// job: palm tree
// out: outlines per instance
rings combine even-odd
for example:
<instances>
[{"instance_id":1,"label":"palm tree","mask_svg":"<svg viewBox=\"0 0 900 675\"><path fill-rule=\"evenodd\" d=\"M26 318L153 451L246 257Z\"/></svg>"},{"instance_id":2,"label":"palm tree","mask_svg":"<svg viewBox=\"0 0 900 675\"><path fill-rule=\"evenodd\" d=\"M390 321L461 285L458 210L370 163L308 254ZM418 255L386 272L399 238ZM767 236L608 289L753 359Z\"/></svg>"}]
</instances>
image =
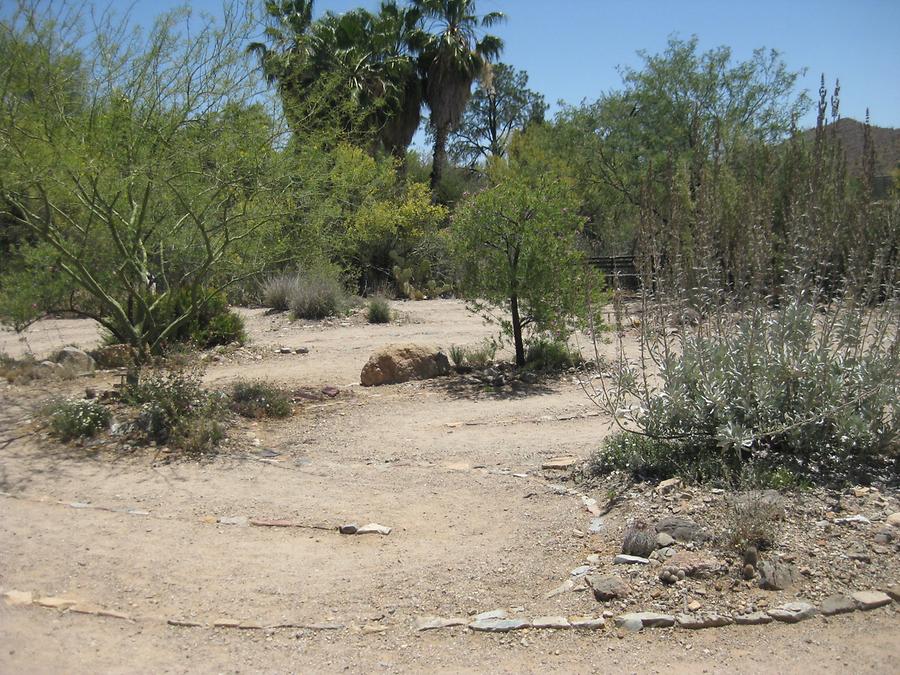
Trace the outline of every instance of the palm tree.
<instances>
[{"instance_id":1,"label":"palm tree","mask_svg":"<svg viewBox=\"0 0 900 675\"><path fill-rule=\"evenodd\" d=\"M420 67L425 83L425 100L430 110L430 121L434 137L434 150L430 188L435 191L440 182L447 155L446 146L449 133L458 127L470 96L472 83L483 71L487 63L498 57L503 47L502 40L490 34L478 39L479 28L492 26L503 20L505 16L499 12L492 12L480 17L476 13L475 0L413 0L413 5L421 13L423 21L430 22L428 39L423 48L420 60Z\"/></svg>"}]
</instances>

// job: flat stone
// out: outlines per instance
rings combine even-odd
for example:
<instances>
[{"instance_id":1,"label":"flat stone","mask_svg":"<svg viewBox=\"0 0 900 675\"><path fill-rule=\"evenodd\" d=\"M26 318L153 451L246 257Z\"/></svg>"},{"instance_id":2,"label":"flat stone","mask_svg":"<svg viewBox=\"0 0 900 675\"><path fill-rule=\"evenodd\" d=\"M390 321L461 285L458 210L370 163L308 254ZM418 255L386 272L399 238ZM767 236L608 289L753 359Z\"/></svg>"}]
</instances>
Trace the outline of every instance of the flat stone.
<instances>
[{"instance_id":1,"label":"flat stone","mask_svg":"<svg viewBox=\"0 0 900 675\"><path fill-rule=\"evenodd\" d=\"M572 591L573 591L578 583L584 578L582 576L577 583L575 579L568 579L556 588L548 592L545 596L546 600Z\"/></svg>"},{"instance_id":2,"label":"flat stone","mask_svg":"<svg viewBox=\"0 0 900 675\"><path fill-rule=\"evenodd\" d=\"M572 570L569 574L573 577L578 577L586 575L594 571L596 569L591 565L582 565Z\"/></svg>"},{"instance_id":3,"label":"flat stone","mask_svg":"<svg viewBox=\"0 0 900 675\"><path fill-rule=\"evenodd\" d=\"M889 605L892 601L890 596L885 593L878 591L861 591L852 594L852 599L860 610L870 610Z\"/></svg>"},{"instance_id":4,"label":"flat stone","mask_svg":"<svg viewBox=\"0 0 900 675\"><path fill-rule=\"evenodd\" d=\"M621 615L615 618L616 625L622 627L624 623L634 620L640 621L642 626L647 628L664 627L672 627L675 623L675 617L671 615L649 612L639 612Z\"/></svg>"},{"instance_id":5,"label":"flat stone","mask_svg":"<svg viewBox=\"0 0 900 675\"><path fill-rule=\"evenodd\" d=\"M614 557L613 564L639 564L644 565L649 564L650 560L642 557L623 554L619 554Z\"/></svg>"},{"instance_id":6,"label":"flat stone","mask_svg":"<svg viewBox=\"0 0 900 675\"><path fill-rule=\"evenodd\" d=\"M574 628L581 629L594 630L602 628L605 624L605 619L601 617L594 617L576 616L574 617L569 617L569 623Z\"/></svg>"},{"instance_id":7,"label":"flat stone","mask_svg":"<svg viewBox=\"0 0 900 675\"><path fill-rule=\"evenodd\" d=\"M665 557L666 566L675 568L684 571L686 576L702 578L710 575L721 566L721 562L717 559L707 554L691 551L674 551L674 549L667 549L673 551L673 554Z\"/></svg>"},{"instance_id":8,"label":"flat stone","mask_svg":"<svg viewBox=\"0 0 900 675\"><path fill-rule=\"evenodd\" d=\"M484 620L477 620L467 624L469 628L475 631L502 633L528 628L532 625L528 621L517 619L488 619Z\"/></svg>"},{"instance_id":9,"label":"flat stone","mask_svg":"<svg viewBox=\"0 0 900 675\"><path fill-rule=\"evenodd\" d=\"M734 620L737 625L764 625L772 622L774 620L768 614L761 612L755 612L747 614L734 616Z\"/></svg>"},{"instance_id":10,"label":"flat stone","mask_svg":"<svg viewBox=\"0 0 900 675\"><path fill-rule=\"evenodd\" d=\"M598 601L606 601L624 598L630 593L630 587L624 580L617 576L609 575L591 575L585 579L589 587L593 590L594 596Z\"/></svg>"},{"instance_id":11,"label":"flat stone","mask_svg":"<svg viewBox=\"0 0 900 675\"><path fill-rule=\"evenodd\" d=\"M821 604L820 610L823 615L829 616L853 612L857 609L856 604L852 599L841 595L832 595L824 600Z\"/></svg>"},{"instance_id":12,"label":"flat stone","mask_svg":"<svg viewBox=\"0 0 900 675\"><path fill-rule=\"evenodd\" d=\"M77 604L69 608L69 612L112 618L131 621L131 617L123 613L107 609L100 606L88 603Z\"/></svg>"},{"instance_id":13,"label":"flat stone","mask_svg":"<svg viewBox=\"0 0 900 675\"><path fill-rule=\"evenodd\" d=\"M357 530L356 534L360 535L369 534L377 534L385 536L389 535L392 531L392 528L375 523L371 523L362 527Z\"/></svg>"},{"instance_id":14,"label":"flat stone","mask_svg":"<svg viewBox=\"0 0 900 675\"><path fill-rule=\"evenodd\" d=\"M222 517L218 518L217 523L224 525L229 525L244 526L249 525L249 519L244 516L239 516L235 517Z\"/></svg>"},{"instance_id":15,"label":"flat stone","mask_svg":"<svg viewBox=\"0 0 900 675\"><path fill-rule=\"evenodd\" d=\"M203 625L201 623L193 621L180 619L171 619L171 618L167 620L167 624L172 626L181 627L200 627Z\"/></svg>"},{"instance_id":16,"label":"flat stone","mask_svg":"<svg viewBox=\"0 0 900 675\"><path fill-rule=\"evenodd\" d=\"M6 604L10 606L27 606L33 604L34 600L32 592L28 591L23 591L12 590L4 592L3 596Z\"/></svg>"},{"instance_id":17,"label":"flat stone","mask_svg":"<svg viewBox=\"0 0 900 675\"><path fill-rule=\"evenodd\" d=\"M732 618L727 616L716 614L679 614L676 618L679 627L686 629L697 629L716 628L732 624L734 622Z\"/></svg>"},{"instance_id":18,"label":"flat stone","mask_svg":"<svg viewBox=\"0 0 900 675\"><path fill-rule=\"evenodd\" d=\"M629 632L640 632L643 628L643 622L638 618L631 616L625 617L617 617L615 620L616 627Z\"/></svg>"},{"instance_id":19,"label":"flat stone","mask_svg":"<svg viewBox=\"0 0 900 675\"><path fill-rule=\"evenodd\" d=\"M578 464L581 461L578 457L569 455L570 456L561 456L550 458L542 463L542 469L547 470L566 470L571 468Z\"/></svg>"},{"instance_id":20,"label":"flat stone","mask_svg":"<svg viewBox=\"0 0 900 675\"><path fill-rule=\"evenodd\" d=\"M36 599L34 603L43 607L58 609L67 609L80 603L78 599L62 596L50 596Z\"/></svg>"},{"instance_id":21,"label":"flat stone","mask_svg":"<svg viewBox=\"0 0 900 675\"><path fill-rule=\"evenodd\" d=\"M895 601L900 602L900 584L893 584L893 585L881 588L881 590Z\"/></svg>"},{"instance_id":22,"label":"flat stone","mask_svg":"<svg viewBox=\"0 0 900 675\"><path fill-rule=\"evenodd\" d=\"M370 635L386 633L388 630L387 626L372 624L367 624L361 627L361 633Z\"/></svg>"},{"instance_id":23,"label":"flat stone","mask_svg":"<svg viewBox=\"0 0 900 675\"><path fill-rule=\"evenodd\" d=\"M431 616L429 617L422 617L416 620L416 631L423 631L447 628L457 626L466 625L467 620L459 618L447 618Z\"/></svg>"},{"instance_id":24,"label":"flat stone","mask_svg":"<svg viewBox=\"0 0 900 675\"><path fill-rule=\"evenodd\" d=\"M796 623L813 617L819 612L814 606L808 603L798 601L785 604L778 608L769 610L768 614L775 620L787 623Z\"/></svg>"},{"instance_id":25,"label":"flat stone","mask_svg":"<svg viewBox=\"0 0 900 675\"><path fill-rule=\"evenodd\" d=\"M477 614L473 617L473 621L483 621L500 619L504 619L508 618L508 611L504 609L497 609Z\"/></svg>"},{"instance_id":26,"label":"flat stone","mask_svg":"<svg viewBox=\"0 0 900 675\"><path fill-rule=\"evenodd\" d=\"M786 590L796 585L800 580L800 575L798 569L793 564L776 561L764 561L757 566L757 570L760 577L759 587L766 590Z\"/></svg>"},{"instance_id":27,"label":"flat stone","mask_svg":"<svg viewBox=\"0 0 900 675\"><path fill-rule=\"evenodd\" d=\"M339 526L339 531L341 534L350 535L356 534L359 528L359 526L355 523L350 523Z\"/></svg>"},{"instance_id":28,"label":"flat stone","mask_svg":"<svg viewBox=\"0 0 900 675\"><path fill-rule=\"evenodd\" d=\"M545 616L543 617L537 617L531 621L531 627L539 629L567 629L572 627L567 618L562 616Z\"/></svg>"}]
</instances>

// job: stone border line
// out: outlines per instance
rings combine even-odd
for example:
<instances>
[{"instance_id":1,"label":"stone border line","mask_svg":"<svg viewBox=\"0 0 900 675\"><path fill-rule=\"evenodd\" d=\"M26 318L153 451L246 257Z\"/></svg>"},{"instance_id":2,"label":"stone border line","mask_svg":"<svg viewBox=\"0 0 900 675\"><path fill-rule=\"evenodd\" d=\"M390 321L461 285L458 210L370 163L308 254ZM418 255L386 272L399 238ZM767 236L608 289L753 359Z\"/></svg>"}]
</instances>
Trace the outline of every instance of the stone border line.
<instances>
[{"instance_id":1,"label":"stone border line","mask_svg":"<svg viewBox=\"0 0 900 675\"><path fill-rule=\"evenodd\" d=\"M732 625L762 625L778 622L793 624L821 615L832 616L859 611L869 611L900 602L900 583L882 591L858 591L849 597L833 596L825 600L820 607L802 601L790 602L768 611L734 616L722 614L674 615L651 612L631 612L614 617L612 626L626 633L635 633L647 628L676 628L688 630L716 628ZM204 622L185 618L135 617L69 596L46 596L35 598L31 591L7 590L2 595L7 605L13 607L37 606L48 609L135 622L155 622L181 628L256 630L294 629L317 631L339 631L348 629L345 624L327 623L283 622L272 624L260 622L246 622L225 618ZM469 618L420 617L415 621L414 630L420 632L463 626L474 632L503 633L526 629L549 630L579 629L598 630L607 626L606 618L585 616L544 616L531 619L518 618L514 615L523 612L523 607L512 610L499 609L481 613ZM388 626L372 624L357 626L351 624L349 629L364 634L381 634L390 631Z\"/></svg>"}]
</instances>

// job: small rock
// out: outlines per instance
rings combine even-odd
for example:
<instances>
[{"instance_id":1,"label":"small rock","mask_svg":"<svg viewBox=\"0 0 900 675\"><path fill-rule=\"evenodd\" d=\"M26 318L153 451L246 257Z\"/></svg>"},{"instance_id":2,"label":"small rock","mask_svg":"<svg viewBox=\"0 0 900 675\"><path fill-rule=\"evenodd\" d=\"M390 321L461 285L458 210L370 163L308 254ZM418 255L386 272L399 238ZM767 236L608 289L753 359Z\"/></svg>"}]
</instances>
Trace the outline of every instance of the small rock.
<instances>
[{"instance_id":1,"label":"small rock","mask_svg":"<svg viewBox=\"0 0 900 675\"><path fill-rule=\"evenodd\" d=\"M326 386L321 389L322 394L329 398L333 398L337 397L340 391L337 387L331 386Z\"/></svg>"},{"instance_id":2,"label":"small rock","mask_svg":"<svg viewBox=\"0 0 900 675\"><path fill-rule=\"evenodd\" d=\"M619 577L610 575L605 576L593 575L586 578L588 586L593 590L594 597L599 601L606 601L625 598L629 594L631 589L627 583Z\"/></svg>"},{"instance_id":3,"label":"small rock","mask_svg":"<svg viewBox=\"0 0 900 675\"><path fill-rule=\"evenodd\" d=\"M594 571L594 567L590 565L582 565L572 570L569 574L573 577L579 577L584 576Z\"/></svg>"},{"instance_id":4,"label":"small rock","mask_svg":"<svg viewBox=\"0 0 900 675\"><path fill-rule=\"evenodd\" d=\"M289 354L293 353L293 349L286 347L281 347L283 348L279 348L278 353L283 354Z\"/></svg>"},{"instance_id":5,"label":"small rock","mask_svg":"<svg viewBox=\"0 0 900 675\"><path fill-rule=\"evenodd\" d=\"M179 627L201 627L202 624L194 621L178 619L168 619L167 622L168 625Z\"/></svg>"},{"instance_id":6,"label":"small rock","mask_svg":"<svg viewBox=\"0 0 900 675\"><path fill-rule=\"evenodd\" d=\"M347 535L352 535L357 533L359 529L358 525L355 523L350 523L339 526L339 533Z\"/></svg>"},{"instance_id":7,"label":"small rock","mask_svg":"<svg viewBox=\"0 0 900 675\"><path fill-rule=\"evenodd\" d=\"M416 631L423 631L432 630L463 625L467 623L465 619L454 618L430 617L423 617L416 620Z\"/></svg>"},{"instance_id":8,"label":"small rock","mask_svg":"<svg viewBox=\"0 0 900 675\"><path fill-rule=\"evenodd\" d=\"M687 607L689 611L695 612L701 608L702 607L701 603L695 600L691 602L690 602Z\"/></svg>"},{"instance_id":9,"label":"small rock","mask_svg":"<svg viewBox=\"0 0 900 675\"><path fill-rule=\"evenodd\" d=\"M635 620L640 622L642 626L647 628L664 627L672 627L675 623L675 617L671 615L662 614L651 612L640 612L636 613L629 613L616 617L615 622L618 627L624 627L624 624Z\"/></svg>"},{"instance_id":10,"label":"small rock","mask_svg":"<svg viewBox=\"0 0 900 675\"><path fill-rule=\"evenodd\" d=\"M862 515L857 514L852 516L836 518L834 520L835 524L843 525L847 525L858 524L867 525L872 522L866 517Z\"/></svg>"},{"instance_id":11,"label":"small rock","mask_svg":"<svg viewBox=\"0 0 900 675\"><path fill-rule=\"evenodd\" d=\"M59 364L66 366L67 365L75 369L79 372L89 372L94 370L95 366L95 362L93 358L84 351L73 347L69 346L63 348L56 356L54 360Z\"/></svg>"},{"instance_id":12,"label":"small rock","mask_svg":"<svg viewBox=\"0 0 900 675\"><path fill-rule=\"evenodd\" d=\"M876 544L889 544L893 541L894 537L894 533L889 530L885 530L880 532L875 535L874 540Z\"/></svg>"},{"instance_id":13,"label":"small rock","mask_svg":"<svg viewBox=\"0 0 900 675\"><path fill-rule=\"evenodd\" d=\"M798 583L801 578L797 569L794 565L787 563L766 561L759 564L758 569L760 577L759 585L761 589L770 590L785 590L792 587Z\"/></svg>"},{"instance_id":14,"label":"small rock","mask_svg":"<svg viewBox=\"0 0 900 675\"><path fill-rule=\"evenodd\" d=\"M605 528L604 521L600 518L593 518L590 523L588 529L589 533L594 534L599 534L604 532Z\"/></svg>"},{"instance_id":15,"label":"small rock","mask_svg":"<svg viewBox=\"0 0 900 675\"><path fill-rule=\"evenodd\" d=\"M881 590L895 601L900 602L900 584L896 584L886 587L882 587Z\"/></svg>"},{"instance_id":16,"label":"small rock","mask_svg":"<svg viewBox=\"0 0 900 675\"><path fill-rule=\"evenodd\" d=\"M539 629L567 629L573 627L565 617L559 616L537 617L531 621L531 627Z\"/></svg>"},{"instance_id":17,"label":"small rock","mask_svg":"<svg viewBox=\"0 0 900 675\"><path fill-rule=\"evenodd\" d=\"M682 614L675 617L679 627L686 629L700 629L721 627L732 624L734 622L731 617L715 614L701 614L697 615L691 614Z\"/></svg>"},{"instance_id":18,"label":"small rock","mask_svg":"<svg viewBox=\"0 0 900 675\"><path fill-rule=\"evenodd\" d=\"M734 616L735 623L739 625L762 625L771 623L773 619L768 614L761 612L754 612L746 614Z\"/></svg>"},{"instance_id":19,"label":"small rock","mask_svg":"<svg viewBox=\"0 0 900 675\"><path fill-rule=\"evenodd\" d=\"M623 554L619 554L614 557L613 564L640 564L645 565L651 563L648 558Z\"/></svg>"},{"instance_id":20,"label":"small rock","mask_svg":"<svg viewBox=\"0 0 900 675\"><path fill-rule=\"evenodd\" d=\"M631 616L622 616L615 619L616 626L628 632L640 632L643 628L643 622L638 618Z\"/></svg>"},{"instance_id":21,"label":"small rock","mask_svg":"<svg viewBox=\"0 0 900 675\"><path fill-rule=\"evenodd\" d=\"M870 610L891 604L891 597L885 593L878 591L861 591L852 594L852 598L860 610Z\"/></svg>"},{"instance_id":22,"label":"small rock","mask_svg":"<svg viewBox=\"0 0 900 675\"><path fill-rule=\"evenodd\" d=\"M657 534L656 538L656 542L657 548L666 548L670 547L675 543L675 539L667 533L662 532Z\"/></svg>"},{"instance_id":23,"label":"small rock","mask_svg":"<svg viewBox=\"0 0 900 675\"><path fill-rule=\"evenodd\" d=\"M886 521L888 525L896 528L900 528L900 512L896 512L887 516Z\"/></svg>"},{"instance_id":24,"label":"small rock","mask_svg":"<svg viewBox=\"0 0 900 675\"><path fill-rule=\"evenodd\" d=\"M840 595L832 595L824 600L821 605L821 611L823 615L828 616L853 612L856 610L856 603L850 598Z\"/></svg>"},{"instance_id":25,"label":"small rock","mask_svg":"<svg viewBox=\"0 0 900 675\"><path fill-rule=\"evenodd\" d=\"M805 602L798 601L785 604L778 608L772 609L768 611L769 616L776 620L787 623L796 623L814 617L819 611L812 605Z\"/></svg>"},{"instance_id":26,"label":"small rock","mask_svg":"<svg viewBox=\"0 0 900 675\"><path fill-rule=\"evenodd\" d=\"M528 628L530 627L530 623L526 621L517 619L486 619L484 620L477 620L467 624L469 628L475 631L503 633Z\"/></svg>"},{"instance_id":27,"label":"small rock","mask_svg":"<svg viewBox=\"0 0 900 675\"><path fill-rule=\"evenodd\" d=\"M389 535L392 531L392 528L374 523L369 524L357 529L356 534L360 535L369 534L379 534L385 536Z\"/></svg>"}]
</instances>

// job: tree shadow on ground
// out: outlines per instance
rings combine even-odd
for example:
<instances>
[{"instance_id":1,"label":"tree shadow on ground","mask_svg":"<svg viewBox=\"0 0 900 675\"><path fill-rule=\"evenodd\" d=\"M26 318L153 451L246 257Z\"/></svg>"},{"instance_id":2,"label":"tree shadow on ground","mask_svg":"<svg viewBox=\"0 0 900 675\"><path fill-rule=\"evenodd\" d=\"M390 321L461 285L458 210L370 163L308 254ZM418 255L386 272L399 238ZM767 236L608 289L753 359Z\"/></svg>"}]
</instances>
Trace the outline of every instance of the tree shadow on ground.
<instances>
[{"instance_id":1,"label":"tree shadow on ground","mask_svg":"<svg viewBox=\"0 0 900 675\"><path fill-rule=\"evenodd\" d=\"M534 383L526 383L519 381L508 382L502 386L493 386L483 383L474 383L455 375L427 381L429 388L440 391L450 398L457 400L516 400L559 393L554 379L539 380Z\"/></svg>"}]
</instances>

